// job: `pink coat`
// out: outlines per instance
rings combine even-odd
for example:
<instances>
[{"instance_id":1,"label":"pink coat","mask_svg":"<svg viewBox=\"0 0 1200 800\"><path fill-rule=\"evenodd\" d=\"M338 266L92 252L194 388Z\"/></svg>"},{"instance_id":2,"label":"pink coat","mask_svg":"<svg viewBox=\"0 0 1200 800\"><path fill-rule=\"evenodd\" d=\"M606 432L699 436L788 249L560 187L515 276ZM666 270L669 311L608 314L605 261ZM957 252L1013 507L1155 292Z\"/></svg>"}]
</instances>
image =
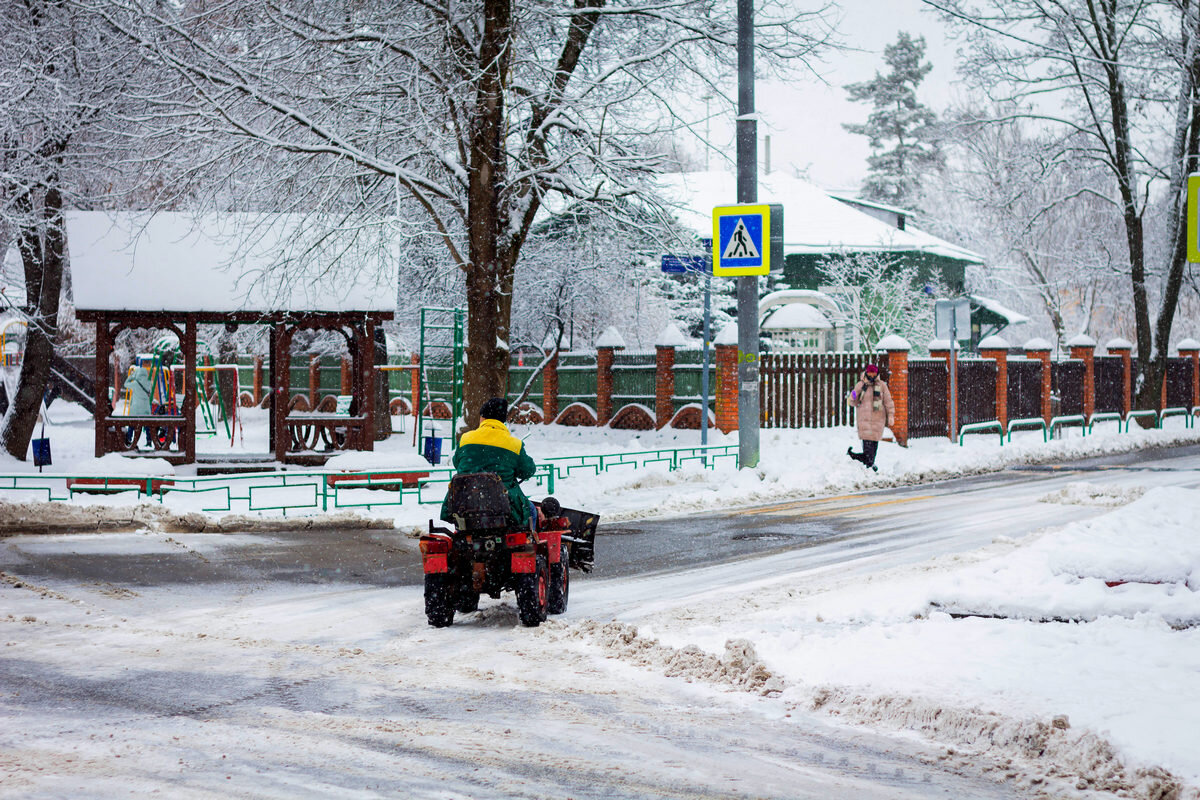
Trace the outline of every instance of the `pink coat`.
<instances>
[{"instance_id":1,"label":"pink coat","mask_svg":"<svg viewBox=\"0 0 1200 800\"><path fill-rule=\"evenodd\" d=\"M877 379L873 387L864 378L857 383L849 400L850 404L856 407L856 425L859 438L863 440L876 441L882 439L885 427L891 427L894 422L894 405L887 385L882 379Z\"/></svg>"}]
</instances>

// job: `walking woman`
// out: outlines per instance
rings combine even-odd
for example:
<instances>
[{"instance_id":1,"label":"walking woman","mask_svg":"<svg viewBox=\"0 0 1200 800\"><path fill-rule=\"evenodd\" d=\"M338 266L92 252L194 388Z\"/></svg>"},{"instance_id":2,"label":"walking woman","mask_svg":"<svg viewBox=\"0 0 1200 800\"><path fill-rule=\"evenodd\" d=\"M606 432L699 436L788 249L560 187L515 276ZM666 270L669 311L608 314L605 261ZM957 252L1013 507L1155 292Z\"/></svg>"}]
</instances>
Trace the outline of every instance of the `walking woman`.
<instances>
[{"instance_id":1,"label":"walking woman","mask_svg":"<svg viewBox=\"0 0 1200 800\"><path fill-rule=\"evenodd\" d=\"M854 453L851 447L846 452L853 459L859 461L867 467L877 472L875 461L879 442L882 438L885 427L890 428L894 422L894 405L887 384L880 378L878 365L869 364L848 399L849 404L856 408L856 424L858 436L862 441L862 453Z\"/></svg>"}]
</instances>

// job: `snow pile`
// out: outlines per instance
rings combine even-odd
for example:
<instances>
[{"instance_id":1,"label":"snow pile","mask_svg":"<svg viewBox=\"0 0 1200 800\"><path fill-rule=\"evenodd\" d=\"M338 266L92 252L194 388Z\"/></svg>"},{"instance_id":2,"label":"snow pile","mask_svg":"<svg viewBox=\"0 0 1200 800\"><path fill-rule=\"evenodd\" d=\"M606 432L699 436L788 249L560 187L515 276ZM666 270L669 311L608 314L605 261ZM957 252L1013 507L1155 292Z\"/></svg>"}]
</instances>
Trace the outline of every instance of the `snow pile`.
<instances>
[{"instance_id":1,"label":"snow pile","mask_svg":"<svg viewBox=\"0 0 1200 800\"><path fill-rule=\"evenodd\" d=\"M1071 482L1060 490L1048 494L1041 498L1040 502L1055 503L1067 505L1075 505L1109 507L1123 506L1139 498L1146 490L1142 487L1116 487L1102 486L1086 482Z\"/></svg>"},{"instance_id":2,"label":"snow pile","mask_svg":"<svg viewBox=\"0 0 1200 800\"><path fill-rule=\"evenodd\" d=\"M1200 514L1200 490L1156 486L1123 508L1016 540L1005 538L975 552L948 556L867 576L848 571L795 573L735 592L698 596L684 605L625 615L638 621L637 635L617 639L584 627L607 652L662 669L676 653L704 652L716 664L733 636L748 643L788 704L820 709L852 722L918 732L948 747L947 759L983 753L1012 759L1010 778L1044 790L1053 784L1146 798L1195 797L1200 780L1200 718L1192 712L1200 703L1200 541L1193 522ZM1105 494L1076 489L1078 496Z\"/></svg>"},{"instance_id":3,"label":"snow pile","mask_svg":"<svg viewBox=\"0 0 1200 800\"><path fill-rule=\"evenodd\" d=\"M1105 516L1074 524L1039 537L1005 557L962 570L927 584L931 605L951 613L1045 620L1091 621L1103 616L1135 617L1148 614L1175 628L1200 626L1200 538L1195 535L1195 519L1200 517L1200 491L1163 487L1150 490L1142 498Z\"/></svg>"},{"instance_id":4,"label":"snow pile","mask_svg":"<svg viewBox=\"0 0 1200 800\"><path fill-rule=\"evenodd\" d=\"M785 687L782 681L775 676L759 658L752 643L745 639L726 640L722 656L713 656L694 645L677 648L665 646L653 638L641 636L636 626L618 622L600 623L590 620L565 630L568 636L588 640L598 645L611 655L641 666L657 667L668 677L681 677L688 681L704 681L723 685L765 696L776 695Z\"/></svg>"}]
</instances>

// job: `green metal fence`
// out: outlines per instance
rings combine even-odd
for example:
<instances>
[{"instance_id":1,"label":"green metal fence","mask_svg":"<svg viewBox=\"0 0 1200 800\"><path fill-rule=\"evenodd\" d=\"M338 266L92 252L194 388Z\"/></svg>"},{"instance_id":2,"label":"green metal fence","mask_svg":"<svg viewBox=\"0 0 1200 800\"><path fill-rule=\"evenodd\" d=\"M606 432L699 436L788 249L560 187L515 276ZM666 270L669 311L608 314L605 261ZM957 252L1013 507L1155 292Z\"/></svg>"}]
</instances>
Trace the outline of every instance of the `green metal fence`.
<instances>
[{"instance_id":1,"label":"green metal fence","mask_svg":"<svg viewBox=\"0 0 1200 800\"><path fill-rule=\"evenodd\" d=\"M174 494L196 497L202 510L209 513L278 512L282 515L362 508L373 509L392 506L440 504L455 470L448 467L431 467L352 472L310 471L255 473L208 476L141 476L65 475L34 473L0 474L0 498L24 501L69 501L79 494L128 492L159 502ZM689 465L712 469L737 466L737 446L731 445L547 458L540 461L536 472L526 487L536 487L539 493L553 493L557 482L577 477L637 470L663 464L673 471Z\"/></svg>"}]
</instances>

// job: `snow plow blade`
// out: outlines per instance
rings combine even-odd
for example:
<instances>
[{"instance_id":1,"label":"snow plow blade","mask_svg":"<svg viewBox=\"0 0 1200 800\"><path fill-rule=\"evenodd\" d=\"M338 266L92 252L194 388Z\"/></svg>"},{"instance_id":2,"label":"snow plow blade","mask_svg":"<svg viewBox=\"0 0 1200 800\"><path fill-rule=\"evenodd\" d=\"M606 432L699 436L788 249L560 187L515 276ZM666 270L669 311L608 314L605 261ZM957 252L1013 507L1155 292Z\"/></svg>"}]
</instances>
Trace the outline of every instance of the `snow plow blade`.
<instances>
[{"instance_id":1,"label":"snow plow blade","mask_svg":"<svg viewBox=\"0 0 1200 800\"><path fill-rule=\"evenodd\" d=\"M570 535L572 542L570 550L569 567L581 570L586 573L591 571L594 563L594 542L599 515L563 507L562 514L567 517L570 524Z\"/></svg>"}]
</instances>

